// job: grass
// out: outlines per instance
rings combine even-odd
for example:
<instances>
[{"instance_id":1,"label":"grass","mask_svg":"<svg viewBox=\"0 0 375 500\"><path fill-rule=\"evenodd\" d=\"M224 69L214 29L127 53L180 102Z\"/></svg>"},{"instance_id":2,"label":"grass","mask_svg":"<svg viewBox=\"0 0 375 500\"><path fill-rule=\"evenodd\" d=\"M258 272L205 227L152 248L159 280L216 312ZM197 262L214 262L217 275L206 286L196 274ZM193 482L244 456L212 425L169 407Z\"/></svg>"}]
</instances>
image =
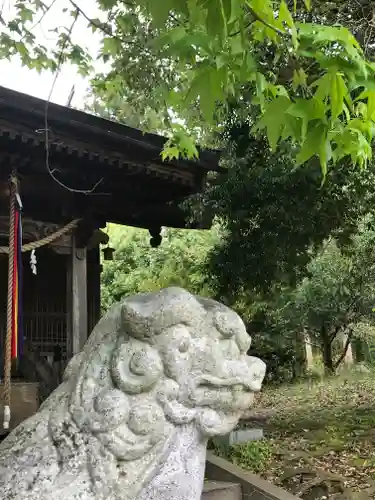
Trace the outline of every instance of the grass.
<instances>
[{"instance_id":1,"label":"grass","mask_svg":"<svg viewBox=\"0 0 375 500\"><path fill-rule=\"evenodd\" d=\"M266 437L265 441L229 448L226 452L227 457L243 467L262 474L266 478L309 500L328 498L361 500L368 498L375 498L375 372L366 374L343 373L337 376L314 383L306 382L296 385L264 390L258 399L255 412L266 410L267 417L263 425ZM252 426L251 420L248 425Z\"/></svg>"}]
</instances>

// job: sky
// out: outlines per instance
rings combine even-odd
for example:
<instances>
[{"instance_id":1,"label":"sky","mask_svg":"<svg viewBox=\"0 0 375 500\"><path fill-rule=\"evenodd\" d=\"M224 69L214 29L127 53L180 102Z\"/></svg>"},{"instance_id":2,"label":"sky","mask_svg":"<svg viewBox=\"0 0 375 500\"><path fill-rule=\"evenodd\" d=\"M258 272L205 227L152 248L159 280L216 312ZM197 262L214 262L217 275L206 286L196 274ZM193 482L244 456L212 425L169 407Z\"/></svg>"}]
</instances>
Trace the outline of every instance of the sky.
<instances>
[{"instance_id":1,"label":"sky","mask_svg":"<svg viewBox=\"0 0 375 500\"><path fill-rule=\"evenodd\" d=\"M43 99L48 99L53 83L54 75L48 71L39 74L35 71L22 66L17 57L10 61L0 60L0 86L9 88ZM75 91L72 106L83 109L85 97L90 81L81 77L72 66L65 65L60 72L50 101L66 106L73 84L75 87ZM49 30L61 25L70 26L72 19L68 14L63 14L62 9L68 5L67 0L58 0L43 20L40 26L36 27L33 31L39 41L52 49L56 42ZM88 40L90 41L90 51L93 56L97 55L100 47L99 35L95 35L88 27L88 23L81 15L76 22L72 36L75 42L81 45L86 45ZM84 8L86 14L91 18L99 18L94 0L78 0L79 5ZM12 18L12 0L5 2L3 17L7 19Z\"/></svg>"}]
</instances>

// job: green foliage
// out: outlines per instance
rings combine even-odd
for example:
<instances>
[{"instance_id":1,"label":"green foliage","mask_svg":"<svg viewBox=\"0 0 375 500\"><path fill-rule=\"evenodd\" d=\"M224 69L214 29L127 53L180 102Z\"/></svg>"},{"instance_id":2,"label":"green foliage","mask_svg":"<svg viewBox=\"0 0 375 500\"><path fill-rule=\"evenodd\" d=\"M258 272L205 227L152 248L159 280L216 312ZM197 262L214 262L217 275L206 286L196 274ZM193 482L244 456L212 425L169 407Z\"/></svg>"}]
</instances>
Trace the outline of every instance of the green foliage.
<instances>
[{"instance_id":1,"label":"green foliage","mask_svg":"<svg viewBox=\"0 0 375 500\"><path fill-rule=\"evenodd\" d=\"M40 0L20 0L14 3L13 15L7 20L0 16L3 28L0 34L0 58L10 59L18 55L23 65L40 72L44 70L56 71L59 65L68 60L79 67L80 74L86 75L91 71L90 58L84 48L74 43L72 39L72 30L78 18L78 13L74 8L70 12L71 23L67 26L58 26L50 30L57 36L54 46L50 51L44 44L39 43L34 33L34 29L48 13L51 6ZM63 11L69 11L65 7Z\"/></svg>"},{"instance_id":2,"label":"green foliage","mask_svg":"<svg viewBox=\"0 0 375 500\"><path fill-rule=\"evenodd\" d=\"M110 244L116 249L113 261L105 261L103 266L102 281L102 309L107 309L112 303L132 294L147 292L170 286L179 286L187 289L194 293L206 296L212 293L207 283L203 270L207 253L209 249L219 237L216 227L210 231L187 231L170 229L166 230L160 247L151 249L149 233L145 230L109 225Z\"/></svg>"},{"instance_id":3,"label":"green foliage","mask_svg":"<svg viewBox=\"0 0 375 500\"><path fill-rule=\"evenodd\" d=\"M296 290L295 303L302 319L315 331L319 332L323 324L330 330L341 327L346 328L352 323L372 322L373 318L372 308L375 298L374 278L375 278L374 244L375 232L368 230L364 230L354 238L354 242L349 254L342 253L333 241L329 241L323 250L308 266L309 277L305 278ZM361 327L357 324L356 332L361 333Z\"/></svg>"},{"instance_id":4,"label":"green foliage","mask_svg":"<svg viewBox=\"0 0 375 500\"><path fill-rule=\"evenodd\" d=\"M109 74L96 75L93 83L102 99L109 102L116 96L125 97L134 109L161 111L163 124L172 136L163 156L167 158L179 155L195 157L194 141L221 129L223 118L233 100L243 100L255 119L253 133L267 135L271 148L275 149L280 142L288 141L295 145L299 164L314 156L318 156L324 178L331 166L348 157L353 164L365 166L372 157L372 141L375 133L372 90L375 65L366 59L359 43L345 26L323 24L319 18L320 7L307 1L290 4L282 0L167 0L161 4L159 0L97 1L106 22L90 18L72 1L65 3L73 19L83 15L88 19L89 27L102 35L102 59L112 65ZM86 73L90 69L87 51L72 42L72 27L59 28L57 50L51 52L37 44L31 28L38 22L37 12L50 9L41 0L23 0L16 3L16 15L4 21L7 28L0 38L0 55L8 58L17 53L25 64L31 67L55 69L62 61L70 60ZM176 123L186 127L183 133ZM281 74L280 67L290 70Z\"/></svg>"},{"instance_id":5,"label":"green foliage","mask_svg":"<svg viewBox=\"0 0 375 500\"><path fill-rule=\"evenodd\" d=\"M246 470L249 470L255 473L260 473L266 471L273 457L273 445L267 440L261 440L259 441L247 442L230 446L224 446L223 444L215 443L214 448L215 454L230 461Z\"/></svg>"},{"instance_id":6,"label":"green foliage","mask_svg":"<svg viewBox=\"0 0 375 500\"><path fill-rule=\"evenodd\" d=\"M325 367L328 373L334 373L344 359L345 351L342 345L338 347L340 335L346 335L350 341L356 338L363 340L370 339L374 328L374 316L372 309L375 298L374 279L375 275L374 258L374 243L375 233L365 225L353 239L352 245L345 251L340 250L333 240L328 241L321 252L307 265L308 275L301 282L292 293L290 302L284 311L293 322L295 331L307 331L311 337L321 348Z\"/></svg>"},{"instance_id":7,"label":"green foliage","mask_svg":"<svg viewBox=\"0 0 375 500\"><path fill-rule=\"evenodd\" d=\"M275 153L271 153L265 141L249 138L249 124L237 120L237 110L229 121L224 138L228 146L227 176L218 183L213 182L207 190L202 203L216 213L224 230L224 237L212 251L210 272L215 278L219 296L236 297L249 290L269 292L275 282L293 286L302 276L306 266L314 254L314 247L318 248L332 233L343 244L347 244L350 237L356 230L358 220L366 214L373 212L375 189L373 166L366 171L358 170L347 164L328 173L327 181L322 187L319 166L315 161L311 161L302 169L294 168L290 147L285 146Z\"/></svg>"}]
</instances>

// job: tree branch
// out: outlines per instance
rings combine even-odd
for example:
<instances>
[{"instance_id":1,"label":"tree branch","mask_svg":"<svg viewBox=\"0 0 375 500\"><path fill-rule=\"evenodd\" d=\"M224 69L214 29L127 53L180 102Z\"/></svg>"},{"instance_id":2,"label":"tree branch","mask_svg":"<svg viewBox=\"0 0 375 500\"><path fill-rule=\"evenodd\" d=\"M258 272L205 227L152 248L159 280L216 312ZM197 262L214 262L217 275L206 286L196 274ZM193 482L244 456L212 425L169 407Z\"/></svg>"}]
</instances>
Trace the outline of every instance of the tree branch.
<instances>
[{"instance_id":1,"label":"tree branch","mask_svg":"<svg viewBox=\"0 0 375 500\"><path fill-rule=\"evenodd\" d=\"M74 0L69 0L72 5L89 23L89 24L98 29L108 36L117 40L123 44L127 44L132 45L139 48L142 52L144 50L149 53L151 52L146 47L141 45L134 41L130 40L126 40L114 34L110 28L105 24L97 21L91 18L78 6ZM124 3L134 8L134 5L125 1Z\"/></svg>"},{"instance_id":2,"label":"tree branch","mask_svg":"<svg viewBox=\"0 0 375 500\"><path fill-rule=\"evenodd\" d=\"M30 31L31 31L37 26L38 26L51 9L53 7L57 0L52 0L52 1L49 6L45 9L43 13L38 20L29 30Z\"/></svg>"},{"instance_id":3,"label":"tree branch","mask_svg":"<svg viewBox=\"0 0 375 500\"><path fill-rule=\"evenodd\" d=\"M257 21L261 23L267 27L273 30L278 34L281 35L285 35L286 33L269 23L260 16L257 13L254 9L248 6L249 13L253 16L254 19L250 21L245 25L243 29L245 29L249 28L254 21ZM228 35L229 37L233 37L241 33L241 29L237 31Z\"/></svg>"},{"instance_id":4,"label":"tree branch","mask_svg":"<svg viewBox=\"0 0 375 500\"><path fill-rule=\"evenodd\" d=\"M281 36L286 34L285 32L281 30L269 23L260 16L257 13L252 7L248 7L249 11L253 16L255 19L267 27L275 31L277 34L281 35Z\"/></svg>"},{"instance_id":5,"label":"tree branch","mask_svg":"<svg viewBox=\"0 0 375 500\"><path fill-rule=\"evenodd\" d=\"M341 329L343 325L339 324L341 325L336 325L333 330L334 331L330 330L332 331L329 333L329 344L331 345L337 336L337 335Z\"/></svg>"},{"instance_id":6,"label":"tree branch","mask_svg":"<svg viewBox=\"0 0 375 500\"><path fill-rule=\"evenodd\" d=\"M334 330L330 336L329 338L330 340L330 345L333 342L340 330L348 324L352 318L354 313L355 312L351 311L352 308L360 297L360 295L356 295L352 301L350 302L345 311L345 315L344 319L341 323L340 325L336 325Z\"/></svg>"},{"instance_id":7,"label":"tree branch","mask_svg":"<svg viewBox=\"0 0 375 500\"><path fill-rule=\"evenodd\" d=\"M113 34L112 30L104 24L96 21L96 20L91 18L78 6L74 0L69 0L73 7L94 27L100 30L106 34L107 35L115 39L116 39L122 43L125 41L120 38L114 34Z\"/></svg>"}]
</instances>

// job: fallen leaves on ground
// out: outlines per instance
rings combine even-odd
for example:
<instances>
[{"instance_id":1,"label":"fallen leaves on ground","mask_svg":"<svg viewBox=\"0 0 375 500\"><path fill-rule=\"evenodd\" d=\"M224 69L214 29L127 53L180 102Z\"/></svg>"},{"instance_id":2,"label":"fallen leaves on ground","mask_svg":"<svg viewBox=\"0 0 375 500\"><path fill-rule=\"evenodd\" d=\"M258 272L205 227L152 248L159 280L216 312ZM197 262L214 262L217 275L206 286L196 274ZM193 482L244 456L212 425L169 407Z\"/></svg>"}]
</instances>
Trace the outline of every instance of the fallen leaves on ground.
<instances>
[{"instance_id":1,"label":"fallen leaves on ground","mask_svg":"<svg viewBox=\"0 0 375 500\"><path fill-rule=\"evenodd\" d=\"M249 426L262 426L272 449L272 459L263 472L263 476L277 484L281 484L294 493L307 500L330 499L350 499L360 500L368 498L375 498L375 373L367 374L352 374L348 373L313 384L309 382L265 390L258 398L256 407L244 425ZM286 478L286 470L291 477Z\"/></svg>"}]
</instances>

